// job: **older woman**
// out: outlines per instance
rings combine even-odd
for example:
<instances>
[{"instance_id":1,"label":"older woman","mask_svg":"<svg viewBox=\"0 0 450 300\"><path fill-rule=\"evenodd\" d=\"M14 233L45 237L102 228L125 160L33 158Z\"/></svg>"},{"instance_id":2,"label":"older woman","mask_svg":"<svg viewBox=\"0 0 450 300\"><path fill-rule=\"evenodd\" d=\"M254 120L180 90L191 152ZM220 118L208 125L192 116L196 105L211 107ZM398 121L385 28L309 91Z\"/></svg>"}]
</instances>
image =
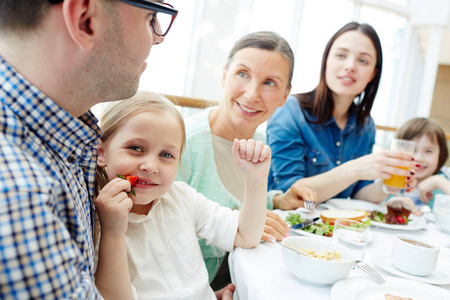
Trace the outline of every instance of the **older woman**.
<instances>
[{"instance_id":1,"label":"older woman","mask_svg":"<svg viewBox=\"0 0 450 300\"><path fill-rule=\"evenodd\" d=\"M284 106L276 111L269 121L267 129L267 141L273 152L271 171L269 175L269 188L287 191L304 185L317 191L319 203L332 197L345 198L350 197L380 203L386 196L382 189L382 181L374 183L374 179L388 179L392 174L408 176L406 190L410 190L415 184L414 169L417 165L408 154L400 151L386 150L372 154L372 149L375 142L375 125L370 113L380 80L382 68L382 53L380 41L376 32L370 25L351 22L344 26L334 34L327 44L323 56L319 85L311 92L290 96Z\"/></svg>"},{"instance_id":2,"label":"older woman","mask_svg":"<svg viewBox=\"0 0 450 300\"><path fill-rule=\"evenodd\" d=\"M275 110L284 104L291 88L291 82L293 74L294 58L293 53L287 41L274 32L256 32L247 35L236 42L229 55L228 60L223 69L222 83L224 90L224 96L218 107L209 108L200 113L186 120L187 146L181 161L177 179L186 182L209 198L232 209L240 209L244 193L244 177L233 163L231 148L234 139L251 139L259 141L265 141L264 134L256 131L258 126L269 119ZM200 241L202 251L210 276L210 282L214 279L225 257L225 252ZM274 213L268 210L265 231L262 237L267 240L270 235L280 239L288 235L288 225ZM283 192L270 192L268 196L268 209L275 208L285 208L293 202L296 207L303 205L303 199L315 200L315 193L300 186L297 199L291 199L290 203L285 203L282 196L279 202L272 202L273 194L279 194ZM222 284L216 285L212 283L213 288L220 288ZM226 265L223 269L227 273Z\"/></svg>"}]
</instances>

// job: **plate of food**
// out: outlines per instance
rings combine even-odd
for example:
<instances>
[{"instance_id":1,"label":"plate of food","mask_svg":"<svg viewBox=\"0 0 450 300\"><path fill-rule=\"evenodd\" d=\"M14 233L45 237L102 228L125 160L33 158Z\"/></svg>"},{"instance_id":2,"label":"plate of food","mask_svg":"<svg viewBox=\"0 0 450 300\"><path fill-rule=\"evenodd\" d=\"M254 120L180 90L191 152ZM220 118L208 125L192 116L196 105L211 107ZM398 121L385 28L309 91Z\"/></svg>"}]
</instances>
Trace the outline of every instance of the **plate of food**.
<instances>
[{"instance_id":1,"label":"plate of food","mask_svg":"<svg viewBox=\"0 0 450 300\"><path fill-rule=\"evenodd\" d=\"M382 228L392 229L397 230L418 230L422 229L426 227L426 221L424 217L419 217L411 214L411 209L407 203L403 201L398 200L388 202L387 207L387 212L385 213L376 210L370 211L368 216L371 220L372 225Z\"/></svg>"},{"instance_id":2,"label":"plate of food","mask_svg":"<svg viewBox=\"0 0 450 300\"><path fill-rule=\"evenodd\" d=\"M335 220L340 219L349 219L354 220L365 223L370 226L370 221L367 217L366 211L348 210L323 210L320 215L320 220L304 228L300 229L292 229L291 231L297 234L305 236L310 236L321 237L329 239L332 238ZM292 226L306 221L300 213L289 213L285 220L288 224ZM369 237L369 241L372 239Z\"/></svg>"},{"instance_id":3,"label":"plate of food","mask_svg":"<svg viewBox=\"0 0 450 300\"><path fill-rule=\"evenodd\" d=\"M323 205L330 209L330 210L334 209L349 210L356 210L371 211L378 210L376 211L386 212L386 206L385 206L367 201L347 198L348 199L340 198L334 198L329 200Z\"/></svg>"},{"instance_id":4,"label":"plate of food","mask_svg":"<svg viewBox=\"0 0 450 300\"><path fill-rule=\"evenodd\" d=\"M328 238L332 237L333 225L323 223L320 219L319 221L304 228L300 229L292 229L291 232L306 236L311 236ZM295 213L289 212L285 220L288 224L292 226L301 223L305 222L307 219L303 217L303 215L299 213Z\"/></svg>"},{"instance_id":5,"label":"plate of food","mask_svg":"<svg viewBox=\"0 0 450 300\"><path fill-rule=\"evenodd\" d=\"M378 286L372 279L366 276L353 276L342 280L333 285L331 292L331 300L361 300L384 299L388 300L393 299L410 299L419 300L442 299L450 299L450 291L428 284L412 280L387 276L383 276L387 283Z\"/></svg>"}]
</instances>

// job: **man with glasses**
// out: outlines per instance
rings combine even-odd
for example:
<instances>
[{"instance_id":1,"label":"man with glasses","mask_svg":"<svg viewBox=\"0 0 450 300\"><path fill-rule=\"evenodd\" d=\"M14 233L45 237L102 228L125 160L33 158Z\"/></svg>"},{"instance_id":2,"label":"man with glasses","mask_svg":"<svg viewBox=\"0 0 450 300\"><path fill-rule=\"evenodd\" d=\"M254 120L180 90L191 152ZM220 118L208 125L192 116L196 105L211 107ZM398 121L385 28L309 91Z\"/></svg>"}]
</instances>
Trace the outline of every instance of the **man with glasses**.
<instances>
[{"instance_id":1,"label":"man with glasses","mask_svg":"<svg viewBox=\"0 0 450 300\"><path fill-rule=\"evenodd\" d=\"M101 133L89 108L100 102L129 98L136 93L140 77L146 66L145 61L153 45L163 42L177 14L176 10L167 4L141 0L0 0L0 7L0 261L0 299L102 299L93 281L94 251L93 231L94 217L93 199L97 152L95 147Z\"/></svg>"}]
</instances>

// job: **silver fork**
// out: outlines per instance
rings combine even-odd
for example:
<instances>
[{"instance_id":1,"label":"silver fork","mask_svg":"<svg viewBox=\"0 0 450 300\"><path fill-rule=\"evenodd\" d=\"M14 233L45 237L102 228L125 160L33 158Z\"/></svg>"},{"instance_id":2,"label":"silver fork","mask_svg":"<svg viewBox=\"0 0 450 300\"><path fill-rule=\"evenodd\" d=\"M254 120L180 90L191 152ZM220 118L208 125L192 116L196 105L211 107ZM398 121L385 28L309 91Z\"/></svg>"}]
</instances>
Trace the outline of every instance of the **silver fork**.
<instances>
[{"instance_id":1,"label":"silver fork","mask_svg":"<svg viewBox=\"0 0 450 300\"><path fill-rule=\"evenodd\" d=\"M308 200L304 200L304 207L309 210L314 210L315 208L315 204L317 204L313 201Z\"/></svg>"},{"instance_id":2,"label":"silver fork","mask_svg":"<svg viewBox=\"0 0 450 300\"><path fill-rule=\"evenodd\" d=\"M355 266L357 267L367 274L372 278L373 278L378 285L381 285L386 283L385 279L369 265L365 262L360 260L356 260L355 262Z\"/></svg>"}]
</instances>

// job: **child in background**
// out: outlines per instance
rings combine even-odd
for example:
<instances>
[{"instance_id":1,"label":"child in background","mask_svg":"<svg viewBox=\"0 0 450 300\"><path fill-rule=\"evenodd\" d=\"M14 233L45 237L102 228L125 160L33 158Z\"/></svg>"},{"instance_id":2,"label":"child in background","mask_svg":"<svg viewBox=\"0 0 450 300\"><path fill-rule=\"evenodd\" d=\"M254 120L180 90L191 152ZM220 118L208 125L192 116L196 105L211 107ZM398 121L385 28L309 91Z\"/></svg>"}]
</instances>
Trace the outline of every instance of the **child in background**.
<instances>
[{"instance_id":1,"label":"child in background","mask_svg":"<svg viewBox=\"0 0 450 300\"><path fill-rule=\"evenodd\" d=\"M418 183L416 190L410 193L404 195L410 198L415 206L412 212L417 215L421 214L416 206L427 204L432 210L434 202L434 194L450 193L450 182L441 170L445 163L448 157L448 152L446 136L444 130L434 121L428 118L422 118L420 117L409 120L400 127L396 134L396 138L415 141L414 160L421 166L415 169L415 177ZM394 197L397 198L404 198L402 197Z\"/></svg>"},{"instance_id":2,"label":"child in background","mask_svg":"<svg viewBox=\"0 0 450 300\"><path fill-rule=\"evenodd\" d=\"M236 247L250 248L258 245L261 239L265 221L267 180L271 155L270 148L252 140L235 140L232 149L235 162L244 175L246 183L245 199L240 212L231 210L211 201L183 182L174 182L185 139L185 131L182 116L170 101L154 93L139 93L131 99L113 104L106 109L100 123L103 133L98 149L98 187L100 191L95 203L97 208L101 227L98 267L95 282L106 299L109 294L121 299L141 299L211 299L222 298L209 287L208 275L196 237L204 238L210 243L229 251ZM135 186L131 187L131 183L117 176L138 176ZM231 283L226 294L235 291Z\"/></svg>"}]
</instances>

